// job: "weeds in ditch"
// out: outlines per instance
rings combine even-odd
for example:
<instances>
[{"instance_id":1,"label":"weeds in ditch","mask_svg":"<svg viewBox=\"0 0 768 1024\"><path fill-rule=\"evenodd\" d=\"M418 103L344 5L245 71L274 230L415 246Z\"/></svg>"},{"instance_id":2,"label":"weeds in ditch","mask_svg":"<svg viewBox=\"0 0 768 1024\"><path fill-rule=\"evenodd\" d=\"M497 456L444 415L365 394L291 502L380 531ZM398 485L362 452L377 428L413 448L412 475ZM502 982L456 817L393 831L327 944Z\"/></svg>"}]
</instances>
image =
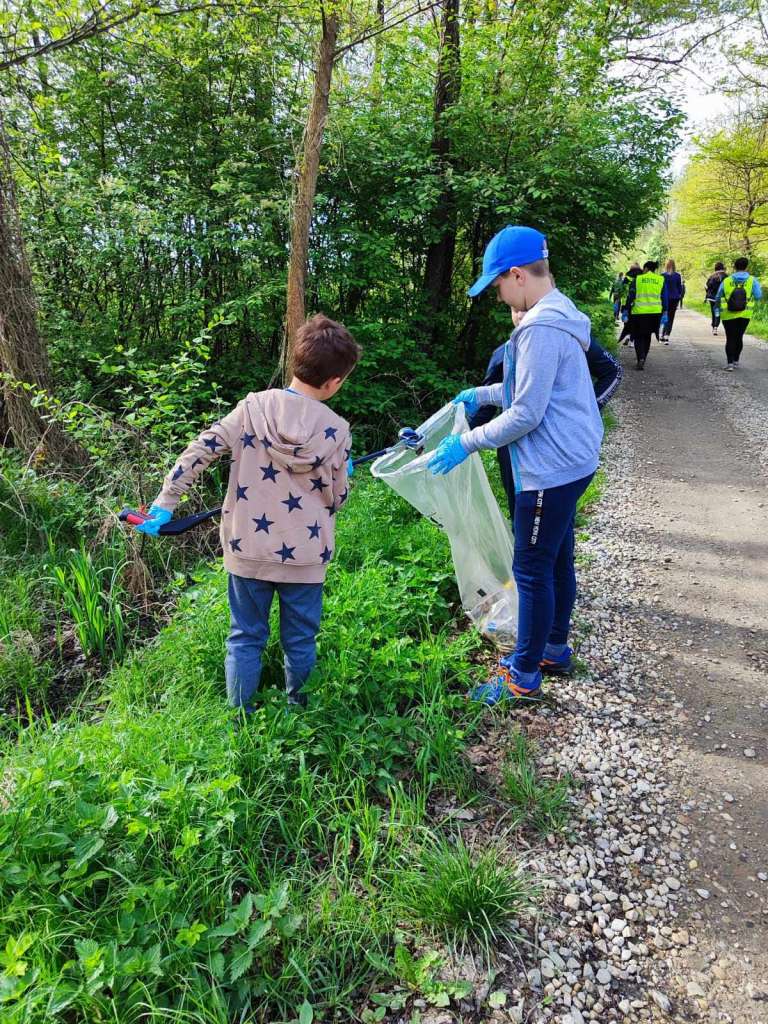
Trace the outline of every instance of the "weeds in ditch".
<instances>
[{"instance_id":1,"label":"weeds in ditch","mask_svg":"<svg viewBox=\"0 0 768 1024\"><path fill-rule=\"evenodd\" d=\"M121 661L125 650L125 625L121 601L120 575L123 565L97 567L91 554L83 548L71 552L65 565L55 564L50 582L62 600L65 609L72 620L81 649L86 656L97 656L103 664Z\"/></svg>"}]
</instances>

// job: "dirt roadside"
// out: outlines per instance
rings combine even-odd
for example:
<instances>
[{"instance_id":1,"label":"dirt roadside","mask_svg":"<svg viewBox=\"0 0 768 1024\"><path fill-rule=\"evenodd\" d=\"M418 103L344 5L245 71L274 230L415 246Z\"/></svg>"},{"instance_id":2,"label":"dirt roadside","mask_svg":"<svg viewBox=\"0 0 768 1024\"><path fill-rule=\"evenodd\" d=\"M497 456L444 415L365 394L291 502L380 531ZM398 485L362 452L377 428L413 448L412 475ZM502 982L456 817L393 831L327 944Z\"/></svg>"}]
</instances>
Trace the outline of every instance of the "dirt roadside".
<instances>
[{"instance_id":1,"label":"dirt roadside","mask_svg":"<svg viewBox=\"0 0 768 1024\"><path fill-rule=\"evenodd\" d=\"M622 427L633 450L630 529L643 554L637 564L638 601L630 613L636 642L657 658L657 678L646 678L644 685L676 703L683 820L692 831L690 876L691 900L682 915L694 938L680 984L704 1019L768 1023L768 471L768 344L749 340L738 373L724 373L723 337L714 338L705 317L685 310L678 314L670 347L653 345L645 370L636 373L631 348L620 349L626 373L622 399Z\"/></svg>"}]
</instances>

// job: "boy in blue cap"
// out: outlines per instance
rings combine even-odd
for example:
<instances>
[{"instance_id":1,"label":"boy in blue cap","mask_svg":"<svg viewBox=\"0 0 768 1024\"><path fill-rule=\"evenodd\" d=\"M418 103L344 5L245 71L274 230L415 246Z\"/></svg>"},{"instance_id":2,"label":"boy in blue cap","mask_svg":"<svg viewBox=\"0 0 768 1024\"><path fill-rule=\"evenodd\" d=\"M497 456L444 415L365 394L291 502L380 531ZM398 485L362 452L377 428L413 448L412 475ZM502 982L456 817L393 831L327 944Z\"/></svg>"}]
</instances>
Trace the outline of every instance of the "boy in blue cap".
<instances>
[{"instance_id":1,"label":"boy in blue cap","mask_svg":"<svg viewBox=\"0 0 768 1024\"><path fill-rule=\"evenodd\" d=\"M515 488L513 571L518 590L518 638L514 654L501 659L492 680L473 691L472 697L491 705L503 701L540 697L542 670L560 674L570 671L572 652L567 644L576 589L574 558L574 524L577 501L589 484L597 468L603 428L585 355L590 345L590 321L551 283L546 237L531 227L507 226L492 239L484 254L482 275L468 292L473 297L492 284L500 300L524 315L506 343L503 383L464 390L453 401L464 404L470 418L482 405L502 406L503 412L491 422L443 440L428 465L434 474L448 473L475 451L508 446Z\"/></svg>"}]
</instances>

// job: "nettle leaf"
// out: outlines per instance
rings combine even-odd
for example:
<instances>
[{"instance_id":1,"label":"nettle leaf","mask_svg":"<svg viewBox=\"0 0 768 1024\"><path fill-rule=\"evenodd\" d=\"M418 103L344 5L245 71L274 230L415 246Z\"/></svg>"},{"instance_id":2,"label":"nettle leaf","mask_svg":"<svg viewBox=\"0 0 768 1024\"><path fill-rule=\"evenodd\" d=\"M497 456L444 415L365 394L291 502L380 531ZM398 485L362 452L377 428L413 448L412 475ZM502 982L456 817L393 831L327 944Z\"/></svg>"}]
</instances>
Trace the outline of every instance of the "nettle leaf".
<instances>
[{"instance_id":1,"label":"nettle leaf","mask_svg":"<svg viewBox=\"0 0 768 1024\"><path fill-rule=\"evenodd\" d=\"M126 832L129 836L137 836L144 840L150 833L151 819L146 817L139 818L131 818L127 823L125 828Z\"/></svg>"},{"instance_id":2,"label":"nettle leaf","mask_svg":"<svg viewBox=\"0 0 768 1024\"><path fill-rule=\"evenodd\" d=\"M71 845L72 840L67 834L59 832L42 832L37 835L24 840L24 847L29 850L55 852L63 850L67 848Z\"/></svg>"},{"instance_id":3,"label":"nettle leaf","mask_svg":"<svg viewBox=\"0 0 768 1024\"><path fill-rule=\"evenodd\" d=\"M278 933L282 938L290 938L299 928L303 920L302 915L295 914L293 915L287 915L280 918L275 922L275 926Z\"/></svg>"},{"instance_id":4,"label":"nettle leaf","mask_svg":"<svg viewBox=\"0 0 768 1024\"><path fill-rule=\"evenodd\" d=\"M216 938L223 938L232 937L238 934L242 929L238 922L231 916L221 925L211 930L208 937L211 939Z\"/></svg>"},{"instance_id":5,"label":"nettle leaf","mask_svg":"<svg viewBox=\"0 0 768 1024\"><path fill-rule=\"evenodd\" d=\"M183 927L179 929L176 935L176 942L183 947L191 948L195 946L203 935L207 930L206 926L197 921L188 927Z\"/></svg>"},{"instance_id":6,"label":"nettle leaf","mask_svg":"<svg viewBox=\"0 0 768 1024\"><path fill-rule=\"evenodd\" d=\"M115 825L119 819L119 815L113 805L109 805L105 808L104 817L100 827L103 831L107 831Z\"/></svg>"},{"instance_id":7,"label":"nettle leaf","mask_svg":"<svg viewBox=\"0 0 768 1024\"><path fill-rule=\"evenodd\" d=\"M249 930L246 939L246 943L249 949L253 950L263 939L270 931L272 927L272 921L268 920L262 920L254 923Z\"/></svg>"},{"instance_id":8,"label":"nettle leaf","mask_svg":"<svg viewBox=\"0 0 768 1024\"><path fill-rule=\"evenodd\" d=\"M215 952L210 959L210 964L211 972L217 980L222 981L225 975L226 965L224 954L220 952Z\"/></svg>"},{"instance_id":9,"label":"nettle leaf","mask_svg":"<svg viewBox=\"0 0 768 1024\"><path fill-rule=\"evenodd\" d=\"M0 961L6 968L10 968L13 964L21 958L34 942L36 938L36 934L31 932L23 932L18 938L9 937L6 943L4 951L0 957Z\"/></svg>"},{"instance_id":10,"label":"nettle leaf","mask_svg":"<svg viewBox=\"0 0 768 1024\"><path fill-rule=\"evenodd\" d=\"M71 864L72 869L77 870L81 868L99 852L104 847L105 843L104 839L98 835L91 835L82 838L76 842L73 851L74 858Z\"/></svg>"},{"instance_id":11,"label":"nettle leaf","mask_svg":"<svg viewBox=\"0 0 768 1024\"><path fill-rule=\"evenodd\" d=\"M299 1013L299 1024L312 1024L314 1017L314 1011L312 1005L305 999L300 1008Z\"/></svg>"},{"instance_id":12,"label":"nettle leaf","mask_svg":"<svg viewBox=\"0 0 768 1024\"><path fill-rule=\"evenodd\" d=\"M59 1013L68 1007L73 1002L80 992L80 986L73 983L59 980L55 985L50 995L47 1010L48 1014L50 1015Z\"/></svg>"},{"instance_id":13,"label":"nettle leaf","mask_svg":"<svg viewBox=\"0 0 768 1024\"><path fill-rule=\"evenodd\" d=\"M254 951L244 944L240 943L235 946L233 950L230 962L230 980L233 982L238 980L250 967L254 958Z\"/></svg>"},{"instance_id":14,"label":"nettle leaf","mask_svg":"<svg viewBox=\"0 0 768 1024\"><path fill-rule=\"evenodd\" d=\"M103 950L99 944L93 939L83 939L75 942L75 948L81 963L86 970L93 970L101 962L103 955Z\"/></svg>"},{"instance_id":15,"label":"nettle leaf","mask_svg":"<svg viewBox=\"0 0 768 1024\"><path fill-rule=\"evenodd\" d=\"M234 910L230 917L237 925L239 931L244 930L251 918L253 912L254 902L254 897L249 891L244 897L240 903Z\"/></svg>"},{"instance_id":16,"label":"nettle leaf","mask_svg":"<svg viewBox=\"0 0 768 1024\"><path fill-rule=\"evenodd\" d=\"M275 895L272 907L270 913L273 917L278 916L286 909L289 900L288 895L288 882L281 885Z\"/></svg>"}]
</instances>

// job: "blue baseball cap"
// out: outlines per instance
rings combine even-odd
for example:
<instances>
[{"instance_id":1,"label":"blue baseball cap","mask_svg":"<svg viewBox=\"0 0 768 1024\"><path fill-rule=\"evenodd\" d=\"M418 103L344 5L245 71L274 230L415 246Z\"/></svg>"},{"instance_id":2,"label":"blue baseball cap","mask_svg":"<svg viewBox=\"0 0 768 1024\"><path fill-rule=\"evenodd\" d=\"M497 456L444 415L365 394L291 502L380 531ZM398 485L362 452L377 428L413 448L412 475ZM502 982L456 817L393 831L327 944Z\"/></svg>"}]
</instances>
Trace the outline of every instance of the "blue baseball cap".
<instances>
[{"instance_id":1,"label":"blue baseball cap","mask_svg":"<svg viewBox=\"0 0 768 1024\"><path fill-rule=\"evenodd\" d=\"M498 232L486 247L483 259L483 273L469 290L468 294L473 297L479 294L501 274L516 266L523 266L548 257L547 239L542 233L531 227L510 225Z\"/></svg>"}]
</instances>

